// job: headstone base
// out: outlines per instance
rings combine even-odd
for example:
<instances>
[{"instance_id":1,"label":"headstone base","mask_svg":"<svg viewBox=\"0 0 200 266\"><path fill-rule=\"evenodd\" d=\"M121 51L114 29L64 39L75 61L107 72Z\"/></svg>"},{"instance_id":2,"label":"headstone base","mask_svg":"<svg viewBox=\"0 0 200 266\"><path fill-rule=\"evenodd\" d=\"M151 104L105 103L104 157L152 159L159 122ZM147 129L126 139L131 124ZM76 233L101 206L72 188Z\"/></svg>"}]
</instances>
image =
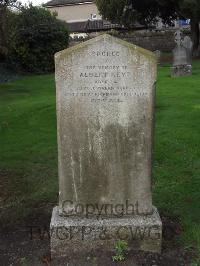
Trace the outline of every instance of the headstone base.
<instances>
[{"instance_id":1,"label":"headstone base","mask_svg":"<svg viewBox=\"0 0 200 266\"><path fill-rule=\"evenodd\" d=\"M50 226L51 238L51 258L68 257L75 255L81 256L89 252L95 253L94 252L99 250L108 251L113 251L115 243L120 240L124 240L127 242L129 250L140 250L159 253L161 252L162 230L162 223L160 217L156 208L154 207L152 214L144 216L138 215L119 218L120 217L100 219L94 218L89 218L67 217L59 216L59 212L58 207L54 207Z\"/></svg>"},{"instance_id":2,"label":"headstone base","mask_svg":"<svg viewBox=\"0 0 200 266\"><path fill-rule=\"evenodd\" d=\"M171 75L173 77L188 76L192 75L192 65L181 65L177 66L173 66L172 68Z\"/></svg>"}]
</instances>

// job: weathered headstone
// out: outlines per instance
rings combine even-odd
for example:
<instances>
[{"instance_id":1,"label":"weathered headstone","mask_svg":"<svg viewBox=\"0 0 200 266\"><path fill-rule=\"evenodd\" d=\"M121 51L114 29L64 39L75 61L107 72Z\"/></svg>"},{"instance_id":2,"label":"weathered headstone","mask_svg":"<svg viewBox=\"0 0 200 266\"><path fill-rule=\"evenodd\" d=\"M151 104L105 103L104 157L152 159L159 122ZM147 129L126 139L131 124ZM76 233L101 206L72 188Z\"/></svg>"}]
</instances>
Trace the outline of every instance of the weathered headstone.
<instances>
[{"instance_id":1,"label":"weathered headstone","mask_svg":"<svg viewBox=\"0 0 200 266\"><path fill-rule=\"evenodd\" d=\"M174 34L175 40L175 44L176 42L177 46L181 46L182 38L183 34L181 30L179 28Z\"/></svg>"},{"instance_id":2,"label":"weathered headstone","mask_svg":"<svg viewBox=\"0 0 200 266\"><path fill-rule=\"evenodd\" d=\"M185 36L183 40L183 47L186 48L187 52L187 60L190 64L191 66L192 64L192 56L193 44L191 38L189 36Z\"/></svg>"},{"instance_id":3,"label":"weathered headstone","mask_svg":"<svg viewBox=\"0 0 200 266\"><path fill-rule=\"evenodd\" d=\"M155 52L154 50L154 53L157 59L157 63L160 64L161 56L161 51L160 50L156 50Z\"/></svg>"},{"instance_id":4,"label":"weathered headstone","mask_svg":"<svg viewBox=\"0 0 200 266\"><path fill-rule=\"evenodd\" d=\"M180 30L177 30L175 34L175 40L176 46L173 51L173 62L172 71L171 73L172 77L187 76L192 74L192 64L191 66L192 60L192 48L189 48L188 38L183 40L182 33Z\"/></svg>"},{"instance_id":5,"label":"weathered headstone","mask_svg":"<svg viewBox=\"0 0 200 266\"><path fill-rule=\"evenodd\" d=\"M51 223L51 252L53 257L64 256L75 253L79 254L100 248L107 250L112 250L116 241L122 239L127 241L130 249L137 249L155 252L160 252L161 246L162 224L158 212L152 204L151 182L152 174L152 148L153 140L155 84L157 72L155 55L148 51L108 35L102 35L86 42L60 52L55 55L56 69L58 147L59 181L59 206L54 208Z\"/></svg>"}]
</instances>

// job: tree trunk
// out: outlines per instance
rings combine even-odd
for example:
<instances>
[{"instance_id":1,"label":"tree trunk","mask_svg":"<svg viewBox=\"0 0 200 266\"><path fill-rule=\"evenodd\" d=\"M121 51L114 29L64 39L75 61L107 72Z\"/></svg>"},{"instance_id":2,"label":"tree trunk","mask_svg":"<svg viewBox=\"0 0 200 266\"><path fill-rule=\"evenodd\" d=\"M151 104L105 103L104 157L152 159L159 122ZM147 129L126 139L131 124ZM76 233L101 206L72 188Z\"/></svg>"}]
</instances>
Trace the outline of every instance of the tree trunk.
<instances>
[{"instance_id":1,"label":"tree trunk","mask_svg":"<svg viewBox=\"0 0 200 266\"><path fill-rule=\"evenodd\" d=\"M199 48L200 40L200 36L199 21L194 19L191 19L191 30L193 45L193 54L194 56L198 56L200 52L199 50L200 46Z\"/></svg>"}]
</instances>

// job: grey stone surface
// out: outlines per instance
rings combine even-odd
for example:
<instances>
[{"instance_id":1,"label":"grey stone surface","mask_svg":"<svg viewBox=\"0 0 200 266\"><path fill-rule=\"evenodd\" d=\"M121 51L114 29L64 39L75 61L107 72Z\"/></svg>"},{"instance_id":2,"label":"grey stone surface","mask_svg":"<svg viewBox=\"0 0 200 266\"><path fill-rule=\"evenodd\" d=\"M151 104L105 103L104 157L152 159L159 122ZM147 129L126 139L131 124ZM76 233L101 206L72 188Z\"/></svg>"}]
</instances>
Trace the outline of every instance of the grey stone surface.
<instances>
[{"instance_id":1,"label":"grey stone surface","mask_svg":"<svg viewBox=\"0 0 200 266\"><path fill-rule=\"evenodd\" d=\"M189 64L187 54L187 49L182 46L177 46L173 51L173 66L189 65L187 64Z\"/></svg>"},{"instance_id":2,"label":"grey stone surface","mask_svg":"<svg viewBox=\"0 0 200 266\"><path fill-rule=\"evenodd\" d=\"M181 29L178 29L174 34L175 40L175 44L176 42L177 46L181 46L182 43L183 33Z\"/></svg>"},{"instance_id":3,"label":"grey stone surface","mask_svg":"<svg viewBox=\"0 0 200 266\"><path fill-rule=\"evenodd\" d=\"M189 76L192 75L192 66L190 65L180 65L178 66L174 66L173 65L172 70L171 74L173 78L174 77Z\"/></svg>"},{"instance_id":4,"label":"grey stone surface","mask_svg":"<svg viewBox=\"0 0 200 266\"><path fill-rule=\"evenodd\" d=\"M191 39L187 36L183 39L182 33L180 30L176 30L178 31L175 34L175 41L177 45L176 46L173 51L173 64L171 74L172 77L187 76L191 75L192 73L192 43L188 40Z\"/></svg>"},{"instance_id":5,"label":"grey stone surface","mask_svg":"<svg viewBox=\"0 0 200 266\"><path fill-rule=\"evenodd\" d=\"M192 57L193 43L190 37L189 36L185 36L183 40L183 47L186 48L187 54L187 60L190 65L192 65Z\"/></svg>"},{"instance_id":6,"label":"grey stone surface","mask_svg":"<svg viewBox=\"0 0 200 266\"><path fill-rule=\"evenodd\" d=\"M162 224L156 208L154 206L152 215L136 215L131 217L111 218L100 219L90 218L90 219L75 217L66 218L59 215L59 211L58 207L54 207L50 226L51 238L51 252L52 258L77 255L84 257L86 252L94 252L97 250L106 250L113 251L116 241L125 240L128 244L128 250L140 250L154 252L161 252L162 232Z\"/></svg>"},{"instance_id":7,"label":"grey stone surface","mask_svg":"<svg viewBox=\"0 0 200 266\"><path fill-rule=\"evenodd\" d=\"M152 147L153 141L155 84L157 72L156 66L157 64L155 55L148 51L108 35L102 35L88 41L55 54L56 72L57 112L58 146L59 183L59 205L58 210L59 214L66 223L78 221L80 228L90 221L94 223L94 227L97 228L98 220L103 218L110 222L110 227L118 222L124 224L123 217L131 217L131 222L139 215L153 215L151 183L152 175ZM85 246L90 245L97 249L99 242L91 238ZM148 245L147 249L160 251L160 243L155 249ZM54 237L52 237L52 251L54 245L58 246ZM145 243L137 246L140 250ZM146 243L152 243L152 240L145 240ZM76 250L75 245L72 249ZM156 222L160 221L159 217Z\"/></svg>"},{"instance_id":8,"label":"grey stone surface","mask_svg":"<svg viewBox=\"0 0 200 266\"><path fill-rule=\"evenodd\" d=\"M124 204L127 200L134 205L138 204L139 213L152 213L151 186L153 126L154 108L154 86L156 78L156 58L152 53L108 35L102 35L91 40L56 54L55 58L56 66L58 140L60 195L60 212L65 214L78 203L85 205L90 204L97 204L101 206L105 204Z\"/></svg>"},{"instance_id":9,"label":"grey stone surface","mask_svg":"<svg viewBox=\"0 0 200 266\"><path fill-rule=\"evenodd\" d=\"M161 54L162 54L160 50L156 50L155 52L154 50L154 53L157 59L157 63L160 64Z\"/></svg>"},{"instance_id":10,"label":"grey stone surface","mask_svg":"<svg viewBox=\"0 0 200 266\"><path fill-rule=\"evenodd\" d=\"M193 43L190 37L189 36L185 36L183 40L183 46L187 49L192 50L193 47Z\"/></svg>"}]
</instances>

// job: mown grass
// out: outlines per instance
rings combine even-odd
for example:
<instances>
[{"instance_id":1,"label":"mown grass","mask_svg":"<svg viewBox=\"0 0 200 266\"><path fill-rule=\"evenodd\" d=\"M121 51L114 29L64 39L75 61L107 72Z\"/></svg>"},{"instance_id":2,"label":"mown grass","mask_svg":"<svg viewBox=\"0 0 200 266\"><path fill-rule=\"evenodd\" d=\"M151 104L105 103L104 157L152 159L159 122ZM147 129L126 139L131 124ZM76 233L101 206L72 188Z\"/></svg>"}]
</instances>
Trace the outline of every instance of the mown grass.
<instances>
[{"instance_id":1,"label":"mown grass","mask_svg":"<svg viewBox=\"0 0 200 266\"><path fill-rule=\"evenodd\" d=\"M183 77L174 79L169 76L169 68L167 67L160 69L159 74L157 90L156 119L155 146L154 177L154 201L161 211L170 216L176 216L180 217L184 230L180 239L185 241L185 245L190 246L194 245L200 249L200 96L200 62L194 62L194 69L192 77Z\"/></svg>"},{"instance_id":2,"label":"mown grass","mask_svg":"<svg viewBox=\"0 0 200 266\"><path fill-rule=\"evenodd\" d=\"M25 218L32 211L31 207L42 203L57 202L58 187L57 170L56 118L54 75L41 75L24 77L23 79L0 85L0 171L2 184L1 219L6 220L13 223L21 217ZM154 174L153 196L155 205L159 208L160 212L170 216L180 217L183 229L180 239L186 247L194 246L200 249L200 149L200 61L195 61L192 77L171 78L169 67L160 67L157 86L156 121L155 139Z\"/></svg>"},{"instance_id":3,"label":"mown grass","mask_svg":"<svg viewBox=\"0 0 200 266\"><path fill-rule=\"evenodd\" d=\"M6 199L3 203L4 207L2 214L3 219L8 218L3 215L3 211L9 211L8 214L12 219L19 218L20 216L25 217L32 212L31 207L41 203L56 202L58 189L57 174L57 155L56 132L55 90L54 83L54 79L53 75L45 75L41 76L32 76L13 82L0 85L0 164L0 169L3 169L2 177L2 183L6 183L6 187L3 192Z\"/></svg>"}]
</instances>

